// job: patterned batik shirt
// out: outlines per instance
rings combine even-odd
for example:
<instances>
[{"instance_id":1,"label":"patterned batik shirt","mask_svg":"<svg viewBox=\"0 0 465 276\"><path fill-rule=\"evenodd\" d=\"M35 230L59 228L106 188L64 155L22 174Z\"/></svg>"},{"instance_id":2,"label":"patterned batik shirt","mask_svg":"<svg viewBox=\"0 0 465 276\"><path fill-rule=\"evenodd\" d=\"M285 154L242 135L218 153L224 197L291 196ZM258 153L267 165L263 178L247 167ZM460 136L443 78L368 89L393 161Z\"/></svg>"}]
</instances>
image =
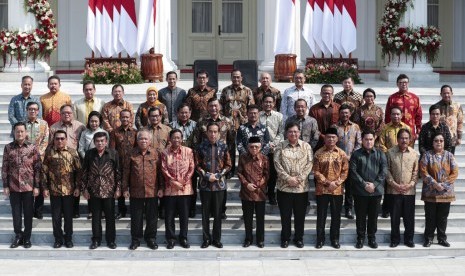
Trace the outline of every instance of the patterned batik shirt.
<instances>
[{"instance_id":1,"label":"patterned batik shirt","mask_svg":"<svg viewBox=\"0 0 465 276\"><path fill-rule=\"evenodd\" d=\"M35 188L39 188L40 183L41 163L38 149L35 145L26 141L20 146L15 141L8 144L4 147L2 169L2 174L3 188L9 188L11 192L26 192L31 191Z\"/></svg>"},{"instance_id":2,"label":"patterned batik shirt","mask_svg":"<svg viewBox=\"0 0 465 276\"><path fill-rule=\"evenodd\" d=\"M446 103L446 102L442 100L435 104L440 107L441 115L441 121L447 124L451 133L452 137L452 141L451 142L452 146L455 146L457 142L457 139L462 139L463 125L464 118L462 106L458 102L452 101L450 103Z\"/></svg>"},{"instance_id":3,"label":"patterned batik shirt","mask_svg":"<svg viewBox=\"0 0 465 276\"><path fill-rule=\"evenodd\" d=\"M268 155L270 151L270 136L266 127L259 123L254 127L251 124L248 123L241 125L237 133L236 139L237 149L240 155L248 151L248 142L249 138L253 136L255 137L259 137L262 145L261 150L261 154Z\"/></svg>"},{"instance_id":4,"label":"patterned batik shirt","mask_svg":"<svg viewBox=\"0 0 465 276\"><path fill-rule=\"evenodd\" d=\"M137 137L137 131L131 127L125 129L121 126L110 133L110 148L116 150L120 159L120 164L122 165L126 157L131 153L133 149L136 145Z\"/></svg>"},{"instance_id":5,"label":"patterned batik shirt","mask_svg":"<svg viewBox=\"0 0 465 276\"><path fill-rule=\"evenodd\" d=\"M75 189L80 187L78 181L80 181L81 165L79 156L76 150L68 147L61 150L59 150L54 147L49 147L46 151L44 158L42 169L42 189L50 191L50 195L55 196L67 196L72 195Z\"/></svg>"},{"instance_id":6,"label":"patterned batik shirt","mask_svg":"<svg viewBox=\"0 0 465 276\"><path fill-rule=\"evenodd\" d=\"M230 155L228 151L228 146L220 140L215 143L205 140L200 145L198 149L195 153L195 159L196 169L201 178L199 184L199 191L217 191L226 190L226 179L225 175L231 170L232 164ZM218 181L211 182L208 180L213 173Z\"/></svg>"},{"instance_id":7,"label":"patterned batik shirt","mask_svg":"<svg viewBox=\"0 0 465 276\"><path fill-rule=\"evenodd\" d=\"M343 185L348 176L349 166L349 161L347 156L343 150L337 147L332 150L324 146L315 153L313 164L313 170L315 178L316 188L315 194L318 195L328 194L333 195L342 195L344 190ZM330 191L328 190L329 182L332 182L335 181L337 186L336 190Z\"/></svg>"},{"instance_id":8,"label":"patterned batik shirt","mask_svg":"<svg viewBox=\"0 0 465 276\"><path fill-rule=\"evenodd\" d=\"M403 115L402 118L402 122L406 123L410 128L412 132L414 139L411 140L417 139L422 127L422 108L418 96L410 92L403 93L397 92L389 96L386 106L385 111L385 123L387 124L391 122L391 118L390 116L392 107L399 107L401 110Z\"/></svg>"},{"instance_id":9,"label":"patterned batik shirt","mask_svg":"<svg viewBox=\"0 0 465 276\"><path fill-rule=\"evenodd\" d=\"M272 110L270 114L268 115L265 111L261 111L259 114L259 122L266 127L270 136L270 144L276 146L284 139L283 134L284 131L282 119L283 117L281 113Z\"/></svg>"},{"instance_id":10,"label":"patterned batik shirt","mask_svg":"<svg viewBox=\"0 0 465 276\"><path fill-rule=\"evenodd\" d=\"M310 144L312 148L312 150L316 150L315 149L319 140L320 134L318 127L317 121L312 117L306 114L304 118L298 118L297 115L292 115L294 116L289 117L286 122L286 125L291 122L293 122L299 124L300 128L300 135L299 139L300 139Z\"/></svg>"},{"instance_id":11,"label":"patterned batik shirt","mask_svg":"<svg viewBox=\"0 0 465 276\"><path fill-rule=\"evenodd\" d=\"M255 103L251 89L243 85L236 87L231 85L224 88L221 94L220 103L222 106L222 114L227 117L233 122L234 130L237 130L241 124L247 123L247 117L246 113L247 109L247 106Z\"/></svg>"},{"instance_id":12,"label":"patterned batik shirt","mask_svg":"<svg viewBox=\"0 0 465 276\"><path fill-rule=\"evenodd\" d=\"M351 111L352 113L350 119L351 120L353 121L358 110L363 104L364 102L363 98L361 94L353 90L347 93L343 90L335 94L333 98L333 101L341 105L345 104L350 106L351 107Z\"/></svg>"},{"instance_id":13,"label":"patterned batik shirt","mask_svg":"<svg viewBox=\"0 0 465 276\"><path fill-rule=\"evenodd\" d=\"M132 124L132 119L134 116L133 105L127 101L123 100L119 101L113 100L104 105L102 109L103 129L109 133L120 126L121 126L120 116L120 112L125 109L129 110L131 113L131 126Z\"/></svg>"},{"instance_id":14,"label":"patterned batik shirt","mask_svg":"<svg viewBox=\"0 0 465 276\"><path fill-rule=\"evenodd\" d=\"M177 129L181 130L183 138L183 140L182 145L191 148L193 148L194 133L196 128L197 124L194 120L189 120L184 124L176 120L175 120L171 122L169 126L173 129Z\"/></svg>"},{"instance_id":15,"label":"patterned batik shirt","mask_svg":"<svg viewBox=\"0 0 465 276\"><path fill-rule=\"evenodd\" d=\"M170 147L164 150L161 154L161 172L164 178L164 196L172 196L193 195L192 178L195 168L194 157L192 149L182 146L175 150ZM177 181L183 184L183 188L179 189L172 184L172 181Z\"/></svg>"},{"instance_id":16,"label":"patterned batik shirt","mask_svg":"<svg viewBox=\"0 0 465 276\"><path fill-rule=\"evenodd\" d=\"M185 100L185 103L190 106L192 111L191 116L191 120L198 122L204 118L208 116L207 105L208 107L208 100L212 98L216 98L216 93L217 93L215 89L207 86L204 90L200 90L200 89L197 85L196 87L189 89L187 96Z\"/></svg>"},{"instance_id":17,"label":"patterned batik shirt","mask_svg":"<svg viewBox=\"0 0 465 276\"><path fill-rule=\"evenodd\" d=\"M150 109L150 108L155 107L159 108L161 112L162 118L162 123L166 125L170 124L169 123L169 114L166 107L163 103L160 103L155 105L151 105L147 102L143 102L138 108L135 117L135 125L137 129L140 129L147 126L149 124L148 113Z\"/></svg>"},{"instance_id":18,"label":"patterned batik shirt","mask_svg":"<svg viewBox=\"0 0 465 276\"><path fill-rule=\"evenodd\" d=\"M26 139L37 146L41 156L42 158L49 143L49 132L50 134L49 127L47 123L47 122L41 119L37 119L33 122L32 122L28 120L26 123L26 127L27 137Z\"/></svg>"},{"instance_id":19,"label":"patterned batik shirt","mask_svg":"<svg viewBox=\"0 0 465 276\"><path fill-rule=\"evenodd\" d=\"M230 154L233 151L235 155L235 131L233 128L231 120L224 116L221 115L215 120L209 116L202 120L198 122L195 130L194 139L194 147L198 147L204 140L208 140L207 137L207 125L211 122L215 122L220 126L219 133L219 140L223 141L223 143L227 144L230 150Z\"/></svg>"},{"instance_id":20,"label":"patterned batik shirt","mask_svg":"<svg viewBox=\"0 0 465 276\"><path fill-rule=\"evenodd\" d=\"M376 105L370 105L364 104L366 105L361 106L356 114L355 119L354 117L354 122L358 124L362 131L366 130L370 130L374 132L377 139L381 134L382 130L384 127L384 112L382 108Z\"/></svg>"},{"instance_id":21,"label":"patterned batik shirt","mask_svg":"<svg viewBox=\"0 0 465 276\"><path fill-rule=\"evenodd\" d=\"M273 110L276 111L280 111L282 99L281 94L281 92L277 89L271 86L266 89L262 86L258 87L253 90L253 95L255 103L259 108L261 111L263 107L263 96L267 94L270 94L274 96L275 100L275 104Z\"/></svg>"},{"instance_id":22,"label":"patterned batik shirt","mask_svg":"<svg viewBox=\"0 0 465 276\"><path fill-rule=\"evenodd\" d=\"M349 159L352 153L357 149L361 148L362 139L361 138L361 131L358 125L350 121L345 125L340 121L334 126L337 130L338 134L338 139L337 146L345 152Z\"/></svg>"},{"instance_id":23,"label":"patterned batik shirt","mask_svg":"<svg viewBox=\"0 0 465 276\"><path fill-rule=\"evenodd\" d=\"M59 121L60 121L60 109L63 105L67 104L71 104L71 99L69 95L61 91L59 91L54 94L50 92L40 97L40 100L43 111L43 118L48 124L50 126Z\"/></svg>"}]
</instances>

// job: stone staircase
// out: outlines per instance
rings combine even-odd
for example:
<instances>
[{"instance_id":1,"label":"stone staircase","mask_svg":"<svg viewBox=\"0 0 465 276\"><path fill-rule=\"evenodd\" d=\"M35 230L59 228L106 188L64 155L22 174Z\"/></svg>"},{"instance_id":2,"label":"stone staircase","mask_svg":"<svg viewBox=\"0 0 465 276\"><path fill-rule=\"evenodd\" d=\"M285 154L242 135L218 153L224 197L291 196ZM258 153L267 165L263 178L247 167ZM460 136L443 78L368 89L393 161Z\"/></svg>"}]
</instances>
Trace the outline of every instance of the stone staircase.
<instances>
[{"instance_id":1,"label":"stone staircase","mask_svg":"<svg viewBox=\"0 0 465 276\"><path fill-rule=\"evenodd\" d=\"M34 219L32 238L33 248L27 250L20 247L16 249L9 249L9 245L14 235L9 200L0 195L0 258L55 258L74 259L78 258L133 259L169 258L181 260L187 258L200 259L223 258L231 259L274 258L282 259L312 257L332 257L336 258L349 257L398 257L407 258L419 256L461 256L465 254L465 146L459 146L456 151L456 159L460 166L459 178L456 183L457 201L452 204L447 233L452 246L447 249L434 244L431 248L423 248L424 213L423 204L420 199L422 182L418 182L417 191L415 226L415 238L416 248L412 249L401 245L394 249L389 248L390 228L390 220L379 217L377 239L381 246L376 250L365 247L359 250L354 248L356 238L355 229L355 220L349 220L343 217L341 223L341 249L337 250L331 248L327 239L327 245L319 250L314 249L316 234L316 203L312 198L305 224L304 249L297 249L292 245L287 249L279 248L281 227L278 207L266 204L265 233L265 248L261 249L254 246L244 249L241 246L244 236L244 225L241 218L242 213L239 195L240 184L236 176L228 182L228 199L227 220L223 221L222 240L225 246L222 250L216 248L200 249L200 244L202 240L200 206L199 199L197 203L197 217L189 220L189 233L190 249L184 249L178 246L171 250L164 249L164 221L159 219L157 240L161 248L155 251L147 249L144 244L134 252L126 249L130 242L130 217L116 221L118 249L111 250L103 246L96 250L88 250L91 234L91 221L85 218L87 210L86 201L81 200L81 218L74 220L74 233L73 237L75 245L74 249L51 249L53 241L49 199L45 201L44 220ZM0 97L0 157L2 157L4 145L10 141L10 127L7 117L7 109L10 98L18 93L19 83L2 83L6 88ZM419 83L411 89L420 96L424 112L424 122L428 121L428 107L439 100L438 92L440 84L426 88ZM376 101L383 108L388 96L396 89L384 82L373 82L356 88L360 91L371 86L377 93ZM137 108L139 103L145 101L145 90L150 84L126 86L126 98ZM82 85L75 81L62 81L62 89L70 93L74 100L81 98ZM453 84L455 99L465 104L465 83ZM97 85L97 95L107 101L111 99L109 85ZM46 83L35 83L33 90L37 96L39 91L46 91ZM192 81L179 81L179 87L191 87ZM273 84L282 91L290 85L285 83ZM314 92L318 92L320 85L310 85ZM220 87L228 86L228 81L220 81ZM166 84L155 84L160 88ZM336 85L336 90L340 91L340 86ZM327 224L329 234L329 217ZM313 182L310 189L314 190Z\"/></svg>"}]
</instances>

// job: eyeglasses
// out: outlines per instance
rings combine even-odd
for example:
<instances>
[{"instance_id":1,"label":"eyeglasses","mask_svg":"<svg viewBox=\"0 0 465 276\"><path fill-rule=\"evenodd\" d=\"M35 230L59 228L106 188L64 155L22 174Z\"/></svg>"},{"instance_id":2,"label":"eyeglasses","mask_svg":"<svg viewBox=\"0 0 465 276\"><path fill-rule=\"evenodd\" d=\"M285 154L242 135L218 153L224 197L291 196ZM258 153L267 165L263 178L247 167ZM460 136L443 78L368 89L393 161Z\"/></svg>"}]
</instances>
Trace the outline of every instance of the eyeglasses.
<instances>
[{"instance_id":1,"label":"eyeglasses","mask_svg":"<svg viewBox=\"0 0 465 276\"><path fill-rule=\"evenodd\" d=\"M39 110L35 108L34 108L29 108L28 111L33 112L35 112Z\"/></svg>"}]
</instances>

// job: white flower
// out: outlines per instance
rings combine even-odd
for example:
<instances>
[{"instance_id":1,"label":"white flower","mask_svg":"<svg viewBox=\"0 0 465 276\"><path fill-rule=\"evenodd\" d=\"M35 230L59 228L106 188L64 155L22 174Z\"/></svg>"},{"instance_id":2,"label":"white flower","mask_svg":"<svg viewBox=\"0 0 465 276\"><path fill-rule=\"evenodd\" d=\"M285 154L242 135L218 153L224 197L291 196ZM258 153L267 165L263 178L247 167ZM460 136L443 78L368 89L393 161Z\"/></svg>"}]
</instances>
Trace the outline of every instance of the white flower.
<instances>
[{"instance_id":1,"label":"white flower","mask_svg":"<svg viewBox=\"0 0 465 276\"><path fill-rule=\"evenodd\" d=\"M17 48L16 44L12 42L11 44L10 42L10 48L12 49L16 49Z\"/></svg>"},{"instance_id":2,"label":"white flower","mask_svg":"<svg viewBox=\"0 0 465 276\"><path fill-rule=\"evenodd\" d=\"M14 51L10 51L10 54L13 55L14 53Z\"/></svg>"}]
</instances>

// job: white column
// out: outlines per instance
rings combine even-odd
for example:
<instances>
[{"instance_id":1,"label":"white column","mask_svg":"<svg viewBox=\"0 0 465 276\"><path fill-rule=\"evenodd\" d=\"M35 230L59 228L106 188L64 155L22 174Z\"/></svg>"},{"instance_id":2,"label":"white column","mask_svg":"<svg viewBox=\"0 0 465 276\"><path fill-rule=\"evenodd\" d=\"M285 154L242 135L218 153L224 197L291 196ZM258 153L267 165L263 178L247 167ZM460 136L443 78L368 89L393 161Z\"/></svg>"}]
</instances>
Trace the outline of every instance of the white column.
<instances>
[{"instance_id":1,"label":"white column","mask_svg":"<svg viewBox=\"0 0 465 276\"><path fill-rule=\"evenodd\" d=\"M275 26L275 17L277 4L277 0L260 0L258 4L258 11L263 16L258 16L258 26L263 26L263 28L259 34L258 53L263 53L263 60L259 66L259 70L266 72L273 73L274 69L274 60L275 60L273 48L275 32L274 30Z\"/></svg>"},{"instance_id":2,"label":"white column","mask_svg":"<svg viewBox=\"0 0 465 276\"><path fill-rule=\"evenodd\" d=\"M165 72L179 69L172 59L171 53L172 43L171 20L177 20L171 16L171 1L159 0L157 8L157 21L155 27L155 46L154 44L155 53L159 53L163 55L163 67Z\"/></svg>"},{"instance_id":3,"label":"white column","mask_svg":"<svg viewBox=\"0 0 465 276\"><path fill-rule=\"evenodd\" d=\"M461 0L454 0L453 5L453 9L454 11L452 16L453 20L453 45L452 62L451 67L465 67L465 54L463 49L463 45L465 45L465 34L464 36L465 28L465 20L463 16L465 12L465 3Z\"/></svg>"},{"instance_id":4,"label":"white column","mask_svg":"<svg viewBox=\"0 0 465 276\"><path fill-rule=\"evenodd\" d=\"M406 56L402 54L400 58L396 56L392 57L388 66L381 71L381 78L388 81L394 81L400 73L406 73L412 81L439 81L439 73L434 73L431 64L427 63L425 56L417 56L414 67L413 64L413 56ZM427 0L412 0L413 8L409 5L400 23L400 27L412 27L427 26Z\"/></svg>"}]
</instances>

